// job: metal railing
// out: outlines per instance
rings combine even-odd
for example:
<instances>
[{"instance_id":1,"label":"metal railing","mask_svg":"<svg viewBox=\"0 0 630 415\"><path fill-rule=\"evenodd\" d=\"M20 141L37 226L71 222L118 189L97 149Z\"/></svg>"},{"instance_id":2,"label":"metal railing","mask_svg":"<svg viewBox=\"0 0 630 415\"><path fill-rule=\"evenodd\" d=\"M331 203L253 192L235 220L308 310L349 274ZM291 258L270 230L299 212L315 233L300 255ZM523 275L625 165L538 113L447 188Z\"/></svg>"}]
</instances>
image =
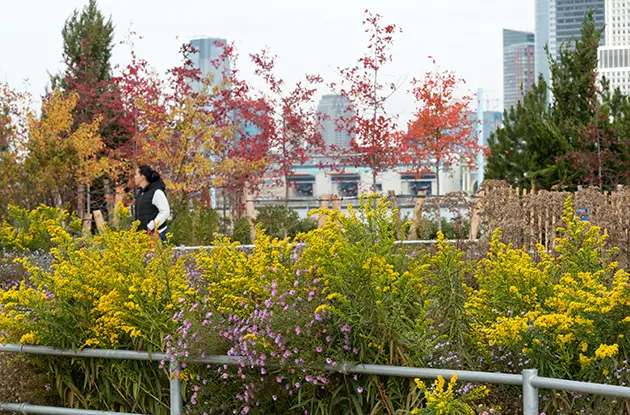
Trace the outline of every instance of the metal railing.
<instances>
[{"instance_id":1,"label":"metal railing","mask_svg":"<svg viewBox=\"0 0 630 415\"><path fill-rule=\"evenodd\" d=\"M397 240L394 244L402 246L417 245L433 245L437 244L437 240ZM180 245L172 248L176 251L181 251L185 252L188 251L211 250L215 249L218 246L212 245L188 246ZM465 242L466 243L475 243L479 241L478 239L461 239L459 240L453 239L445 241L452 244ZM254 244L244 244L235 246L239 249L248 250L252 250L257 246ZM304 246L305 244L301 243L297 243L296 247Z\"/></svg>"},{"instance_id":2,"label":"metal railing","mask_svg":"<svg viewBox=\"0 0 630 415\"><path fill-rule=\"evenodd\" d=\"M539 389L549 389L608 396L630 399L630 387L625 387L541 377L537 376L537 369L524 369L521 374L512 374L484 372L378 365L368 364L354 364L344 363L337 366L325 365L326 370L347 374L355 374L432 379L442 376L447 380L455 374L460 381L489 384L502 384L522 387L523 403L523 415L538 415ZM166 359L166 354L118 350L85 349L76 351L55 349L50 347L9 344L0 346L0 352L19 353L54 356L79 357L124 360L134 360L160 362ZM135 415L126 413L64 408L32 405L24 403L0 403L0 411L9 411L27 414L117 415ZM183 410L181 383L178 377L172 376L169 382L170 390L170 415L181 415ZM213 355L198 359L194 359L189 363L198 364L234 365L243 360L243 357L222 355ZM179 363L171 361L170 371L175 374Z\"/></svg>"}]
</instances>

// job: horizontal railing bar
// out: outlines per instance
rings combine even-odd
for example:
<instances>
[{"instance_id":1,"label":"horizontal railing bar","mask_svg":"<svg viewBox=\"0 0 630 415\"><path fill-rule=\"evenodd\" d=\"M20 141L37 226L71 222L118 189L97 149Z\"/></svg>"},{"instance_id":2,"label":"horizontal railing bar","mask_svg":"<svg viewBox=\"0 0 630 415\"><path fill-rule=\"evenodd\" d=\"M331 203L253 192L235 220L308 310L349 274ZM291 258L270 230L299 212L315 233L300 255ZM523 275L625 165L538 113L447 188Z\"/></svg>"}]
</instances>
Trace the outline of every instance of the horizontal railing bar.
<instances>
[{"instance_id":1,"label":"horizontal railing bar","mask_svg":"<svg viewBox=\"0 0 630 415\"><path fill-rule=\"evenodd\" d=\"M542 377L533 377L530 381L531 385L537 388L546 389L570 391L575 392L626 398L630 398L630 387L618 386L575 381Z\"/></svg>"},{"instance_id":2,"label":"horizontal railing bar","mask_svg":"<svg viewBox=\"0 0 630 415\"><path fill-rule=\"evenodd\" d=\"M125 360L156 361L162 361L167 356L163 353L151 353L140 351L118 350L97 349L65 350L44 346L37 346L14 344L0 345L0 352L22 353L29 354L56 356L94 358Z\"/></svg>"},{"instance_id":3,"label":"horizontal railing bar","mask_svg":"<svg viewBox=\"0 0 630 415\"><path fill-rule=\"evenodd\" d=\"M347 364L343 364L338 368L326 364L326 369L331 370L336 370L342 373L403 377L418 378L429 378L434 379L441 376L448 380L454 375L458 376L458 380L479 383L489 383L515 385L522 385L522 375L518 374L511 374L473 371L407 367L366 364L359 364L355 365Z\"/></svg>"},{"instance_id":4,"label":"horizontal railing bar","mask_svg":"<svg viewBox=\"0 0 630 415\"><path fill-rule=\"evenodd\" d=\"M433 379L439 376L449 378L455 375L462 381L480 383L518 385L523 385L523 376L519 374L511 374L487 372L394 366L367 364L359 364L343 363L335 366L329 365L323 366L326 370L339 372L345 374L358 374L418 378L429 378ZM153 361L161 361L166 359L166 354L123 350L90 349L76 350L63 350L50 347L13 344L0 345L0 352L21 353L56 356L100 358L107 359ZM530 384L535 388L570 391L625 398L630 398L630 387L608 385L541 377L536 376L530 380ZM63 408L45 407L39 407L26 404L0 404L0 410L8 410L26 413L51 414L64 413L95 415L109 413L100 411L74 412L84 410L68 410ZM192 364L234 365L246 360L244 356L211 355L198 358L191 359ZM38 407L42 411L57 410L62 412L35 412L30 410L23 412L27 409L26 405L34 409Z\"/></svg>"},{"instance_id":5,"label":"horizontal railing bar","mask_svg":"<svg viewBox=\"0 0 630 415\"><path fill-rule=\"evenodd\" d=\"M394 243L400 245L416 245L437 244L437 240L399 240ZM173 248L176 250L184 251L193 250L209 250L216 249L217 246L213 245L207 245L203 246L177 246ZM467 242L478 242L478 240L460 239L462 240L447 240L446 242L450 243ZM253 244L247 244L245 245L236 245L237 248L242 249L252 249L257 246ZM296 244L297 247L304 244Z\"/></svg>"},{"instance_id":6,"label":"horizontal railing bar","mask_svg":"<svg viewBox=\"0 0 630 415\"><path fill-rule=\"evenodd\" d=\"M58 415L56 414L65 415L140 415L136 414L119 412L112 412L96 410L76 409L57 407L43 406L33 405L25 403L13 404L15 403L0 403L0 411L8 411L25 414L37 414Z\"/></svg>"},{"instance_id":7,"label":"horizontal railing bar","mask_svg":"<svg viewBox=\"0 0 630 415\"><path fill-rule=\"evenodd\" d=\"M195 364L205 364L228 365L235 365L241 362L246 361L246 358L242 356L215 355L210 355L200 358L194 358L190 360L190 363Z\"/></svg>"}]
</instances>

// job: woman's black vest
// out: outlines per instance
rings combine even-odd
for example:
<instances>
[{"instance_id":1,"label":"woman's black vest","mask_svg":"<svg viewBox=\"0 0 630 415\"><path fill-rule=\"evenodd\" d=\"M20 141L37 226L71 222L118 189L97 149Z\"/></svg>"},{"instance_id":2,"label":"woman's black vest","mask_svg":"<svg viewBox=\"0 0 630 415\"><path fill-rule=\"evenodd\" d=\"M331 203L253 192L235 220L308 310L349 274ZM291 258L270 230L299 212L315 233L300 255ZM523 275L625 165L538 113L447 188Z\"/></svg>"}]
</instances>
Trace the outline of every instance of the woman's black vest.
<instances>
[{"instance_id":1,"label":"woman's black vest","mask_svg":"<svg viewBox=\"0 0 630 415\"><path fill-rule=\"evenodd\" d=\"M165 192L166 186L161 178L157 182L151 183L144 189L141 188L136 195L135 208L135 219L141 222L137 230L146 230L149 223L156 218L159 212L156 206L154 206L152 202L155 191L159 189ZM160 224L161 228L164 224Z\"/></svg>"}]
</instances>

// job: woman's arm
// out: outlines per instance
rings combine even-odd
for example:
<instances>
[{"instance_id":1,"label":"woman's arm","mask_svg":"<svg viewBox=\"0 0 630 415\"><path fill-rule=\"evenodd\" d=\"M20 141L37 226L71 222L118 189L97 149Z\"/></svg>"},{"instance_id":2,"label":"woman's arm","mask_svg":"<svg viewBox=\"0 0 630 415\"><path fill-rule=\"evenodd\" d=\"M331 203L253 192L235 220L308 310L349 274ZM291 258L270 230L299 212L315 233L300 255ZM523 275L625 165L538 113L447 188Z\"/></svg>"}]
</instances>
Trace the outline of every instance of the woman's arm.
<instances>
[{"instance_id":1,"label":"woman's arm","mask_svg":"<svg viewBox=\"0 0 630 415\"><path fill-rule=\"evenodd\" d=\"M148 223L147 228L152 231L158 227L164 224L169 219L170 215L170 207L167 199L165 193L159 189L155 191L152 201L152 203L158 210L158 214L155 219Z\"/></svg>"}]
</instances>

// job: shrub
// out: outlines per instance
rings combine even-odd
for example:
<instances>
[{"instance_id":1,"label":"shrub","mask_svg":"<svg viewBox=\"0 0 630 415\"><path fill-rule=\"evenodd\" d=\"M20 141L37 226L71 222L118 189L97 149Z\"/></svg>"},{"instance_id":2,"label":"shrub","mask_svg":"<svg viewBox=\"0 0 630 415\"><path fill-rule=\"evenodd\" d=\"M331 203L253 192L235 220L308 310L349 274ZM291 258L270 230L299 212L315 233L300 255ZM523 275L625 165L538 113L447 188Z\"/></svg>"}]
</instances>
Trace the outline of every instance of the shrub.
<instances>
[{"instance_id":1,"label":"shrub","mask_svg":"<svg viewBox=\"0 0 630 415\"><path fill-rule=\"evenodd\" d=\"M487 355L493 368L505 363L505 356L518 358L520 364L511 366L517 370L522 365L537 367L542 376L577 379L606 383L630 383L630 373L627 362L630 345L626 337L630 323L630 292L629 275L609 259L614 252L607 252L605 245L606 234L600 234L600 229L576 217L571 200L567 199L563 218L565 227L558 230L561 236L557 241L555 256L545 254L539 246L541 261L535 264L525 250L516 250L499 242L498 233L494 235L488 257L482 261L478 274L479 288L472 291L467 307L470 311L477 342L481 350L500 351L502 354ZM615 400L599 397L587 401L581 397L557 398L554 394L544 409L548 411L555 407L574 413L585 405L596 413L622 413L624 406Z\"/></svg>"},{"instance_id":2,"label":"shrub","mask_svg":"<svg viewBox=\"0 0 630 415\"><path fill-rule=\"evenodd\" d=\"M198 201L193 201L191 207L184 203L184 207L178 211L173 212L173 220L169 225L172 236L171 242L176 245L200 246L211 245L220 229L220 217L216 210L206 206Z\"/></svg>"},{"instance_id":3,"label":"shrub","mask_svg":"<svg viewBox=\"0 0 630 415\"><path fill-rule=\"evenodd\" d=\"M110 213L109 224L110 228L117 231L124 230L131 230L134 220L134 219L130 211L130 207L124 205L124 204L120 202L115 205L114 211Z\"/></svg>"},{"instance_id":4,"label":"shrub","mask_svg":"<svg viewBox=\"0 0 630 415\"><path fill-rule=\"evenodd\" d=\"M155 351L165 350L164 337L176 329L171 317L184 306L193 293L188 287L182 259L172 260L169 249L163 249L160 242L144 233L131 231L107 232L93 238L74 238L64 228L50 226L48 230L56 247L51 249L53 261L50 271L25 260L21 261L30 273L30 278L17 286L0 292L0 301L3 305L0 315L0 330L3 342L46 345L66 349L89 347ZM168 378L156 365L144 362L106 361L90 359L35 358L33 361L45 366L60 397L71 407L104 409L129 412L139 411L153 414L167 413Z\"/></svg>"},{"instance_id":5,"label":"shrub","mask_svg":"<svg viewBox=\"0 0 630 415\"><path fill-rule=\"evenodd\" d=\"M0 248L11 250L26 251L33 251L42 250L47 251L54 246L51 232L59 228L65 230L69 235L76 236L80 234L81 230L81 222L75 214L70 214L62 209L49 207L45 205L41 205L32 211L15 206L9 205L8 218L0 225Z\"/></svg>"},{"instance_id":6,"label":"shrub","mask_svg":"<svg viewBox=\"0 0 630 415\"><path fill-rule=\"evenodd\" d=\"M266 206L258 209L256 220L256 224L264 229L267 234L275 238L283 239L287 237L294 238L297 234L309 232L317 227L317 223L312 218L300 219L298 213L282 205L275 206Z\"/></svg>"},{"instance_id":7,"label":"shrub","mask_svg":"<svg viewBox=\"0 0 630 415\"><path fill-rule=\"evenodd\" d=\"M247 245L252 244L251 234L252 226L251 221L249 217L241 217L235 221L233 225L232 236L231 240L238 242L243 245Z\"/></svg>"},{"instance_id":8,"label":"shrub","mask_svg":"<svg viewBox=\"0 0 630 415\"><path fill-rule=\"evenodd\" d=\"M200 375L190 407L190 411L202 413L217 404L224 411L262 411L276 413L295 411L323 414L402 404L398 399L410 393L412 384L406 379L348 376L323 372L320 364L339 365L341 361L389 364L419 364L414 351L423 347L423 340L429 337L425 330L424 294L421 275L428 267L422 258L411 258L396 249L396 234L387 202L371 198L363 201L358 209L350 209L348 216L329 210L313 212L329 217L324 227L298 236L293 240L274 240L260 231L253 252L248 256L227 240L220 241L216 249L198 254L203 300L192 313L183 313L178 334L172 341L174 357L186 360L186 356L200 355L204 350L224 350L230 354L246 356L246 363L236 368L222 366L201 374L194 372L193 378ZM234 393L231 400L226 397L226 390Z\"/></svg>"}]
</instances>

